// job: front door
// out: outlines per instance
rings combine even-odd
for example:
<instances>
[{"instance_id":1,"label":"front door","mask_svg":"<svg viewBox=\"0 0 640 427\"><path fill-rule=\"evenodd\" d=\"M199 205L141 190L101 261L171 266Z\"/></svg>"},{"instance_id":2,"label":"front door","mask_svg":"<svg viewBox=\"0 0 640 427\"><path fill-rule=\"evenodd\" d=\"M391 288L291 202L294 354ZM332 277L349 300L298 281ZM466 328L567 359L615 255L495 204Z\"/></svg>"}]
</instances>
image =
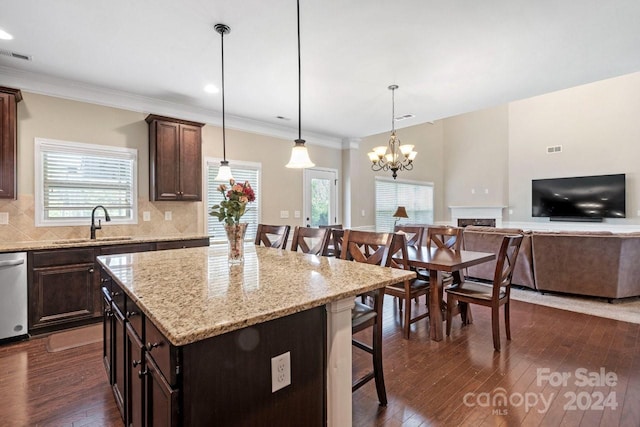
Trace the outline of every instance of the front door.
<instances>
[{"instance_id":1,"label":"front door","mask_svg":"<svg viewBox=\"0 0 640 427\"><path fill-rule=\"evenodd\" d=\"M337 171L329 169L304 169L304 226L317 227L321 225L337 224Z\"/></svg>"}]
</instances>

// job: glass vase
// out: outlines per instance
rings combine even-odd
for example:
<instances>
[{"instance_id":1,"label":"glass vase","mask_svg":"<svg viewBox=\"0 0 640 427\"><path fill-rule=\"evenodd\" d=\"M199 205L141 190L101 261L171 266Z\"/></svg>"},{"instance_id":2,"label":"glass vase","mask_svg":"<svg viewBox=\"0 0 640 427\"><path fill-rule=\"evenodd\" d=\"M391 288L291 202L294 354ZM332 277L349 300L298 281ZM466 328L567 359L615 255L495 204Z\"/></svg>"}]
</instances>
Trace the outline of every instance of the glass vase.
<instances>
[{"instance_id":1,"label":"glass vase","mask_svg":"<svg viewBox=\"0 0 640 427\"><path fill-rule=\"evenodd\" d=\"M244 260L244 241L248 223L239 223L232 225L224 225L228 241L228 260L229 264L241 264Z\"/></svg>"}]
</instances>

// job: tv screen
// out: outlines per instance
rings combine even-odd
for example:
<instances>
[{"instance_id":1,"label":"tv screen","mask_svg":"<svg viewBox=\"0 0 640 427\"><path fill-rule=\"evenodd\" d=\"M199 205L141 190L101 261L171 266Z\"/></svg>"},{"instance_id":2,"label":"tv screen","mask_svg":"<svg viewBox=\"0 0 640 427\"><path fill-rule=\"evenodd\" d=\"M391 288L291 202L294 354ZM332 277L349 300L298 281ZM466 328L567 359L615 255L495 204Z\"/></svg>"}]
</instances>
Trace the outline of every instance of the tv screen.
<instances>
[{"instance_id":1,"label":"tv screen","mask_svg":"<svg viewBox=\"0 0 640 427\"><path fill-rule=\"evenodd\" d=\"M610 175L532 180L532 217L539 217L562 218L569 219L574 218L578 219L585 218L597 219L602 218L626 218L625 191L625 174Z\"/></svg>"}]
</instances>

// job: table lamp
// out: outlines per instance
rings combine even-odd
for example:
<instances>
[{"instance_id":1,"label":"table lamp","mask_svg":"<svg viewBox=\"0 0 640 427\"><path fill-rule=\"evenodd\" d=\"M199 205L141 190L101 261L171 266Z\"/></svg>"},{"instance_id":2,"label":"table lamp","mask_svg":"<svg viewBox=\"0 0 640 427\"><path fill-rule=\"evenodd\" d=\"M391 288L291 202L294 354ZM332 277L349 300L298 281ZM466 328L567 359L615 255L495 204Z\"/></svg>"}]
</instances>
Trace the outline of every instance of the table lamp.
<instances>
[{"instance_id":1,"label":"table lamp","mask_svg":"<svg viewBox=\"0 0 640 427\"><path fill-rule=\"evenodd\" d=\"M393 215L394 218L395 216L394 228L395 230L395 226L400 218L408 218L408 215L404 206L398 206L397 209Z\"/></svg>"}]
</instances>

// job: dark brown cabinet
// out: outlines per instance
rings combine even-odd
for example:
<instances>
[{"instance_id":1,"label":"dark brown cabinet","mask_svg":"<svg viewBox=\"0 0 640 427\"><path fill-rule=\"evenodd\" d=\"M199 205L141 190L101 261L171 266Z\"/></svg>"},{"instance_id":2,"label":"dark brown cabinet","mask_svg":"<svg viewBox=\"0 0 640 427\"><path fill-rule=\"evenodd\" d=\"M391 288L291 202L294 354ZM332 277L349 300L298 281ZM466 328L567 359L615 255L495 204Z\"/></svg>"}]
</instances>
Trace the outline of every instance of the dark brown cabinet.
<instances>
[{"instance_id":1,"label":"dark brown cabinet","mask_svg":"<svg viewBox=\"0 0 640 427\"><path fill-rule=\"evenodd\" d=\"M149 125L150 161L150 196L153 201L201 201L202 176L201 129L204 124L153 115L149 115L146 119Z\"/></svg>"},{"instance_id":2,"label":"dark brown cabinet","mask_svg":"<svg viewBox=\"0 0 640 427\"><path fill-rule=\"evenodd\" d=\"M17 121L17 103L23 99L20 90L3 87L0 86L0 198L5 199L16 199L17 195Z\"/></svg>"},{"instance_id":3,"label":"dark brown cabinet","mask_svg":"<svg viewBox=\"0 0 640 427\"><path fill-rule=\"evenodd\" d=\"M38 251L29 253L28 260L31 276L28 292L29 306L29 331L45 328L68 323L86 321L101 315L101 296L98 291L99 285L98 275L95 269L95 253L94 248L83 248L52 251Z\"/></svg>"},{"instance_id":4,"label":"dark brown cabinet","mask_svg":"<svg viewBox=\"0 0 640 427\"><path fill-rule=\"evenodd\" d=\"M209 238L153 242L142 242L69 249L57 249L28 252L29 280L28 290L29 310L29 333L34 334L78 326L103 319L107 328L112 326L105 321L115 315L111 305L111 299L117 300L119 296L112 296L118 291L112 291L109 276L99 277L96 267L96 256L201 246L209 246ZM122 316L129 317L133 311L118 304ZM142 320L133 318L129 320L135 325ZM105 335L110 337L112 333L105 331Z\"/></svg>"}]
</instances>

